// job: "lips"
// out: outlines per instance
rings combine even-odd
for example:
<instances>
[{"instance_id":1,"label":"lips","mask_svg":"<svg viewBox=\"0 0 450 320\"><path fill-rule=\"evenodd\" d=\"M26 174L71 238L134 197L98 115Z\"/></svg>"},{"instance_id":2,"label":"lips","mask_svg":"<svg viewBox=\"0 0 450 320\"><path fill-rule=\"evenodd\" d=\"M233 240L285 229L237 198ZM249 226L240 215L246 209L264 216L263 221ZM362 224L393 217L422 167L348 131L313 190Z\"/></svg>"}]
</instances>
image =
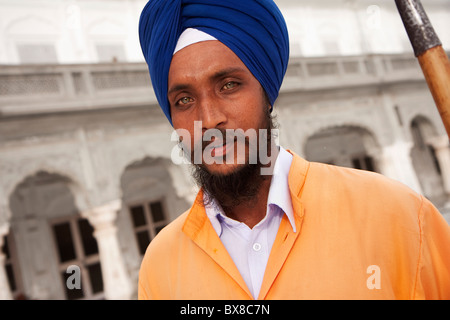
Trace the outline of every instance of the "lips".
<instances>
[{"instance_id":1,"label":"lips","mask_svg":"<svg viewBox=\"0 0 450 320\"><path fill-rule=\"evenodd\" d=\"M224 143L217 143L211 142L204 150L204 152L206 152L212 156L213 157L221 156L221 155L225 154L226 150L226 144Z\"/></svg>"},{"instance_id":2,"label":"lips","mask_svg":"<svg viewBox=\"0 0 450 320\"><path fill-rule=\"evenodd\" d=\"M212 147L211 154L212 157L223 157L226 153L227 148L227 144L222 144L224 145L214 146Z\"/></svg>"},{"instance_id":3,"label":"lips","mask_svg":"<svg viewBox=\"0 0 450 320\"><path fill-rule=\"evenodd\" d=\"M229 149L234 145L235 141L228 143L218 143L214 144L214 142L212 142L206 147L205 151L207 151L211 156L212 157L216 158L219 157L224 157Z\"/></svg>"}]
</instances>

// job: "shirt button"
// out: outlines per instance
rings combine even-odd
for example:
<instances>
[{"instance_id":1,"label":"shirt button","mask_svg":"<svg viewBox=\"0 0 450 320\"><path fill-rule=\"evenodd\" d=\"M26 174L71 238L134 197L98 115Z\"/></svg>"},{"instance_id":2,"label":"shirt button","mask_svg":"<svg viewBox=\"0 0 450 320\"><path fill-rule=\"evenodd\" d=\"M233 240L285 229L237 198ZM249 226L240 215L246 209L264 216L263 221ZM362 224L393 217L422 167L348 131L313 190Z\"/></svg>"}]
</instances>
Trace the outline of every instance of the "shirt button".
<instances>
[{"instance_id":1,"label":"shirt button","mask_svg":"<svg viewBox=\"0 0 450 320\"><path fill-rule=\"evenodd\" d=\"M253 250L257 252L261 250L261 244L259 243L254 243L253 246Z\"/></svg>"}]
</instances>

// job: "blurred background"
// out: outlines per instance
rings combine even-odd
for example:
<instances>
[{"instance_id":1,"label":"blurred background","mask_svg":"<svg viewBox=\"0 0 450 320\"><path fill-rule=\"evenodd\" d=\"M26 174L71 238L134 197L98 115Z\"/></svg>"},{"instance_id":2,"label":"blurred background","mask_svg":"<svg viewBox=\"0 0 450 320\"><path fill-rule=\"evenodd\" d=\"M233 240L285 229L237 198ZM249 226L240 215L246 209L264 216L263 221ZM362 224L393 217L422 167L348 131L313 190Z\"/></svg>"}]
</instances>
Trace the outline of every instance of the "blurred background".
<instances>
[{"instance_id":1,"label":"blurred background","mask_svg":"<svg viewBox=\"0 0 450 320\"><path fill-rule=\"evenodd\" d=\"M136 299L138 271L147 245L162 228L190 206L196 194L187 166L174 164L170 158L176 144L171 140L172 128L158 106L139 44L137 28L140 13L146 0L0 0L0 299ZM450 222L450 150L449 141L408 39L393 0L276 0L288 23L291 45L291 59L285 80L274 109L280 125L280 144L309 160L373 171L400 181L430 199ZM450 52L450 2L446 0L421 0L446 50ZM68 289L70 265L79 266L81 289Z\"/></svg>"}]
</instances>

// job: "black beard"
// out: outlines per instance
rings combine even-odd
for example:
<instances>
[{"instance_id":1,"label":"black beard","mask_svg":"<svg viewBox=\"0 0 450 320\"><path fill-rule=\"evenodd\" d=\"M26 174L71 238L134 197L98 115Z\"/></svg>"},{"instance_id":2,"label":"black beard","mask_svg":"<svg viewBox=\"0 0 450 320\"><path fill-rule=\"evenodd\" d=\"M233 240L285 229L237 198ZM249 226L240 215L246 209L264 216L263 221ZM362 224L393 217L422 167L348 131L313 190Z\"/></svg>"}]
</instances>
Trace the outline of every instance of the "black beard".
<instances>
[{"instance_id":1,"label":"black beard","mask_svg":"<svg viewBox=\"0 0 450 320\"><path fill-rule=\"evenodd\" d=\"M271 177L269 176L260 174L262 166L259 162L255 164L246 164L229 174L225 175L218 175L212 174L202 166L196 165L194 168L192 175L198 185L204 189L206 196L204 200L206 205L213 199L215 199L225 212L243 203L250 203L255 199L263 180Z\"/></svg>"},{"instance_id":2,"label":"black beard","mask_svg":"<svg viewBox=\"0 0 450 320\"><path fill-rule=\"evenodd\" d=\"M257 200L257 196L263 181L271 178L271 175L261 175L261 168L270 166L270 163L265 165L261 163L258 152L257 163L253 164L249 163L248 158L246 163L239 167L229 174L213 174L208 171L204 165L193 165L192 170L192 176L199 187L203 188L206 196L203 203L207 206L214 198L226 213L232 209L244 203L251 206L253 202ZM269 158L272 149L271 148L272 144L276 146L272 136L272 129L274 125L272 116L269 114L266 125L267 133L267 150Z\"/></svg>"}]
</instances>

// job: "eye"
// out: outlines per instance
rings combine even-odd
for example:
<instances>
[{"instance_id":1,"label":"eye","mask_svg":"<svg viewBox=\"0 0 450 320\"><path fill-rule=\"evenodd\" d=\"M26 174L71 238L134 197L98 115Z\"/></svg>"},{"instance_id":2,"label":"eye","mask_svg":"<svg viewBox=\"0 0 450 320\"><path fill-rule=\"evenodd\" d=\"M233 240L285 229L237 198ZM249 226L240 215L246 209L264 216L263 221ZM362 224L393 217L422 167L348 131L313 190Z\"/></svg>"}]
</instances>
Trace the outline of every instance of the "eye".
<instances>
[{"instance_id":1,"label":"eye","mask_svg":"<svg viewBox=\"0 0 450 320\"><path fill-rule=\"evenodd\" d=\"M238 84L237 82L231 81L227 83L221 88L224 90L229 90L235 88Z\"/></svg>"},{"instance_id":2,"label":"eye","mask_svg":"<svg viewBox=\"0 0 450 320\"><path fill-rule=\"evenodd\" d=\"M176 102L176 105L185 105L193 101L193 99L189 97L184 97L180 99Z\"/></svg>"}]
</instances>

